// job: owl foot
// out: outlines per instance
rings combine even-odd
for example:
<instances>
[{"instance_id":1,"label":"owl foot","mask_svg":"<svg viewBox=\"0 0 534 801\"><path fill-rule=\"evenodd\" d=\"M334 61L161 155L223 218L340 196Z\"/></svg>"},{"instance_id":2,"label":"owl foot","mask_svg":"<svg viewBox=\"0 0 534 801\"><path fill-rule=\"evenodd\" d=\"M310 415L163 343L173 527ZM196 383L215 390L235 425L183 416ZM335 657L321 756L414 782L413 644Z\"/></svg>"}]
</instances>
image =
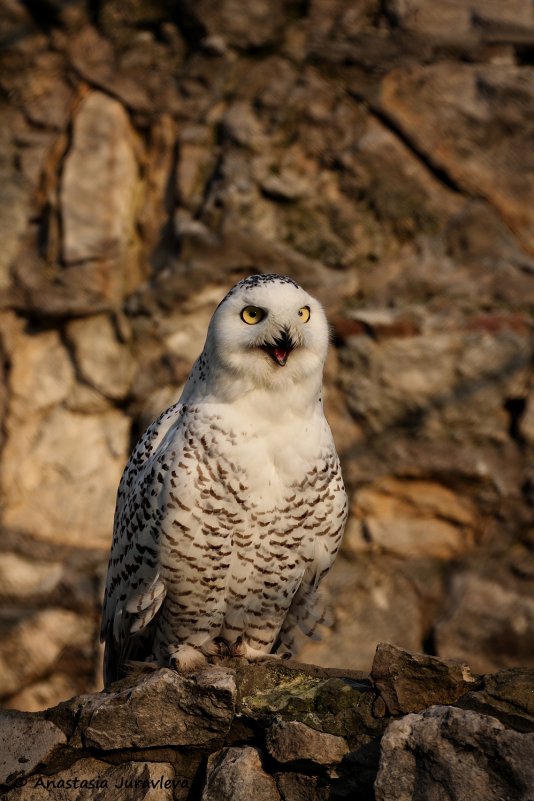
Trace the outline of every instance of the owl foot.
<instances>
[{"instance_id":1,"label":"owl foot","mask_svg":"<svg viewBox=\"0 0 534 801\"><path fill-rule=\"evenodd\" d=\"M214 656L223 658L231 655L230 647L227 641L221 637L215 637L214 639L209 641L202 645L200 649L203 654L208 657Z\"/></svg>"},{"instance_id":2,"label":"owl foot","mask_svg":"<svg viewBox=\"0 0 534 801\"><path fill-rule=\"evenodd\" d=\"M178 645L171 653L169 660L171 666L180 673L187 673L207 665L207 658L199 649L191 645L185 644Z\"/></svg>"},{"instance_id":3,"label":"owl foot","mask_svg":"<svg viewBox=\"0 0 534 801\"><path fill-rule=\"evenodd\" d=\"M279 659L281 655L268 653L253 648L246 642L242 636L237 639L235 643L230 646L230 652L231 656L242 657L250 661L262 661L272 659Z\"/></svg>"},{"instance_id":4,"label":"owl foot","mask_svg":"<svg viewBox=\"0 0 534 801\"><path fill-rule=\"evenodd\" d=\"M222 657L228 657L231 653L229 644L223 637L219 637L214 639L213 643L217 648L217 654Z\"/></svg>"},{"instance_id":5,"label":"owl foot","mask_svg":"<svg viewBox=\"0 0 534 801\"><path fill-rule=\"evenodd\" d=\"M286 651L278 655L282 660L288 660L292 659L293 655L291 651Z\"/></svg>"}]
</instances>

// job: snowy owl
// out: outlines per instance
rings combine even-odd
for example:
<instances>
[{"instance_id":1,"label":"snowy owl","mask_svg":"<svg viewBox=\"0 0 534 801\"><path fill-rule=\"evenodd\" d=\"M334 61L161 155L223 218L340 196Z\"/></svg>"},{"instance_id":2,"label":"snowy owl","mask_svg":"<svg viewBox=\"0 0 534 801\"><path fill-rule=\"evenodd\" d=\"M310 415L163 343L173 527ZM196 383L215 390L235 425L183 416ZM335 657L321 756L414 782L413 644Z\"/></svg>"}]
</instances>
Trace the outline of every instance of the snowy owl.
<instances>
[{"instance_id":1,"label":"snowy owl","mask_svg":"<svg viewBox=\"0 0 534 801\"><path fill-rule=\"evenodd\" d=\"M101 636L105 641L104 678L106 686L123 675L128 660L149 661L187 671L202 666L212 655L232 655L254 660L289 652L297 627L310 634L323 615L316 591L337 555L347 515L347 500L335 447L322 405L322 372L328 345L328 325L321 305L290 278L277 275L254 275L239 282L228 292L211 317L204 350L195 363L179 400L151 424L136 446L120 481L104 603Z\"/></svg>"}]
</instances>

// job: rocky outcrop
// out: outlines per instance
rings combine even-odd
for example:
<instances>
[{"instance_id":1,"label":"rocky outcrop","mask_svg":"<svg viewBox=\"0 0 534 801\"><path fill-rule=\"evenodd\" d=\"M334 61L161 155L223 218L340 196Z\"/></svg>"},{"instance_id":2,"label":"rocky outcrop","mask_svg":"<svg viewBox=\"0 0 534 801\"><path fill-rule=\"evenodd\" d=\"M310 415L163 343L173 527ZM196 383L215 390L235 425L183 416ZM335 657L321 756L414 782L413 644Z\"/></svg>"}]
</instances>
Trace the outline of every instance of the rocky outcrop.
<instances>
[{"instance_id":1,"label":"rocky outcrop","mask_svg":"<svg viewBox=\"0 0 534 801\"><path fill-rule=\"evenodd\" d=\"M534 664L534 574L533 199L534 11L524 0L359 0L173 2L56 0L29 3L13 0L0 5L0 477L2 539L0 545L0 700L13 708L37 710L100 686L99 611L117 485L131 446L143 427L175 398L199 350L213 309L234 281L254 271L288 273L322 299L332 325L332 346L325 377L325 399L351 500L351 516L341 554L328 580L336 625L317 643L303 643L299 658L329 667L347 665L369 671L378 640L468 662L478 674Z\"/></svg>"},{"instance_id":2,"label":"rocky outcrop","mask_svg":"<svg viewBox=\"0 0 534 801\"><path fill-rule=\"evenodd\" d=\"M124 795L138 799L158 798L193 801L291 801L362 798L380 801L442 798L444 790L450 800L512 798L526 801L533 787L534 727L534 671L509 670L492 676L474 677L468 667L383 645L379 646L371 675L273 660L254 666L235 660L184 677L167 668L136 675L113 685L108 691L77 697L39 714L4 711L0 716L2 798L6 801L67 797L111 799Z\"/></svg>"}]
</instances>

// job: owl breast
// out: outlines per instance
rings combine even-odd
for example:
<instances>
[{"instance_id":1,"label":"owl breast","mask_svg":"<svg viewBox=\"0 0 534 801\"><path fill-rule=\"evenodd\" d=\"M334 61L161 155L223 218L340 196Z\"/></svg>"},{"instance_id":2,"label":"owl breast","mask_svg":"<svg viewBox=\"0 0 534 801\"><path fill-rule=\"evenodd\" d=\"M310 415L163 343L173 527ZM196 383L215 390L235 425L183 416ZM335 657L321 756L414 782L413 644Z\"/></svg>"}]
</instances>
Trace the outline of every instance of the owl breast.
<instances>
[{"instance_id":1,"label":"owl breast","mask_svg":"<svg viewBox=\"0 0 534 801\"><path fill-rule=\"evenodd\" d=\"M275 643L297 593L305 580L312 587L329 567L337 551L343 528L346 502L337 459L325 419L320 415L305 421L288 420L287 428L278 421L274 436L239 420L233 409L231 421L223 410L190 409L181 437L181 446L173 450L166 496L165 524L161 540L161 575L168 588L160 617L157 639L162 654L177 640L202 648L218 638L232 645L245 640L251 650L268 653ZM183 476L193 473L195 481L183 482Z\"/></svg>"}]
</instances>

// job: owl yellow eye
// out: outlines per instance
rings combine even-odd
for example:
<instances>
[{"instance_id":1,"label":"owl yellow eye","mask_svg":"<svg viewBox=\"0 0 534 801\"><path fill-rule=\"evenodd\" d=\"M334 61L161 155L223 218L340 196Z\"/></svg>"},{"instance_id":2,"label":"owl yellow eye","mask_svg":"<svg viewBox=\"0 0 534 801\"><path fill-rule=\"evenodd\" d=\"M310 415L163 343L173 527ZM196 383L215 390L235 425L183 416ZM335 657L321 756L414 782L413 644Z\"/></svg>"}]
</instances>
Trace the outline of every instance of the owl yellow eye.
<instances>
[{"instance_id":1,"label":"owl yellow eye","mask_svg":"<svg viewBox=\"0 0 534 801\"><path fill-rule=\"evenodd\" d=\"M261 308L254 306L246 306L241 312L241 319L246 323L250 325L254 325L260 322L263 318L265 314Z\"/></svg>"},{"instance_id":2,"label":"owl yellow eye","mask_svg":"<svg viewBox=\"0 0 534 801\"><path fill-rule=\"evenodd\" d=\"M298 314L300 318L303 323L307 323L309 321L311 313L310 310L309 306L304 306L299 309Z\"/></svg>"}]
</instances>

